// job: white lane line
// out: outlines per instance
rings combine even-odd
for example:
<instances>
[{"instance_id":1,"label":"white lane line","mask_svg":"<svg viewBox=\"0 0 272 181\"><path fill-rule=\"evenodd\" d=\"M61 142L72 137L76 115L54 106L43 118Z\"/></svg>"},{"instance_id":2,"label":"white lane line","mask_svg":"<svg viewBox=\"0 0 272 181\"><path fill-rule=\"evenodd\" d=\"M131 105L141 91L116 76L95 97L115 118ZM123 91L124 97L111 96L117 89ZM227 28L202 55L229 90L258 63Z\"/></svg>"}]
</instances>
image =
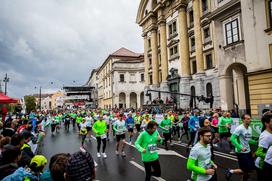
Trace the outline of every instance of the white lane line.
<instances>
[{"instance_id":1,"label":"white lane line","mask_svg":"<svg viewBox=\"0 0 272 181\"><path fill-rule=\"evenodd\" d=\"M130 161L130 163L136 167L144 172L145 172L145 171L144 167L133 161ZM153 178L159 181L166 181L166 180L160 177L154 177L153 175Z\"/></svg>"},{"instance_id":2,"label":"white lane line","mask_svg":"<svg viewBox=\"0 0 272 181\"><path fill-rule=\"evenodd\" d=\"M232 155L220 152L216 151L214 151L214 153L217 157L218 156L230 159L236 161L237 161L237 157L234 155ZM183 147L187 147L187 145L182 143L183 144L177 143L173 143L176 145L182 146Z\"/></svg>"},{"instance_id":3,"label":"white lane line","mask_svg":"<svg viewBox=\"0 0 272 181\"><path fill-rule=\"evenodd\" d=\"M158 154L161 155L172 155L177 156L181 158L187 159L185 156L181 155L176 152L172 150L167 150L160 148L158 150ZM125 142L126 144L135 148L135 145L130 144L127 142Z\"/></svg>"},{"instance_id":4,"label":"white lane line","mask_svg":"<svg viewBox=\"0 0 272 181\"><path fill-rule=\"evenodd\" d=\"M237 158L235 155L233 155L221 152L215 151L213 152L216 153L220 155L223 155L228 157ZM174 144L179 145L185 147L187 147L187 144L181 143L182 144L178 143L174 143Z\"/></svg>"},{"instance_id":5,"label":"white lane line","mask_svg":"<svg viewBox=\"0 0 272 181\"><path fill-rule=\"evenodd\" d=\"M96 139L96 137L92 135L91 136L95 141Z\"/></svg>"}]
</instances>

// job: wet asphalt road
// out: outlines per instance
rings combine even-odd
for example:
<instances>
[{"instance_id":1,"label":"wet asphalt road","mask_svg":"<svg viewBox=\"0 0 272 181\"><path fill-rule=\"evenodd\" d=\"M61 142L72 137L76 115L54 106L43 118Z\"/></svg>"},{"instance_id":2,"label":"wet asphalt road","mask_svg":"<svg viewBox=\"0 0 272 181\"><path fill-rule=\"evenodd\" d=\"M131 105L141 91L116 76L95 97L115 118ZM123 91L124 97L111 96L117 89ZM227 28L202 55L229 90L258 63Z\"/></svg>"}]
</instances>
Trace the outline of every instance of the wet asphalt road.
<instances>
[{"instance_id":1,"label":"wet asphalt road","mask_svg":"<svg viewBox=\"0 0 272 181\"><path fill-rule=\"evenodd\" d=\"M107 141L107 145L106 152L108 157L105 159L96 157L96 141L92 137L91 141L86 141L85 147L92 155L97 164L96 179L102 181L143 181L145 177L145 174L143 170L143 165L141 161L140 154L133 146L127 145L125 149L126 157L124 158L115 155L115 142L111 136L110 141ZM164 149L160 149L160 154L159 158L161 166L162 174L161 178L154 178L151 180L165 181L185 181L190 178L191 173L186 168L186 158L188 154L183 144L176 143L169 149L172 151L165 151ZM67 133L62 127L58 134L52 135L49 129L48 130L43 144L42 153L47 157L49 162L51 156L57 153L72 153L79 151L80 143L80 138L78 135L77 131L72 128ZM226 180L224 176L225 169L230 167L234 169L238 167L235 156L230 156L227 154L222 154L220 151L215 158L215 162L218 166L218 181ZM238 181L240 177L236 175L234 175L231 180L234 181Z\"/></svg>"}]
</instances>

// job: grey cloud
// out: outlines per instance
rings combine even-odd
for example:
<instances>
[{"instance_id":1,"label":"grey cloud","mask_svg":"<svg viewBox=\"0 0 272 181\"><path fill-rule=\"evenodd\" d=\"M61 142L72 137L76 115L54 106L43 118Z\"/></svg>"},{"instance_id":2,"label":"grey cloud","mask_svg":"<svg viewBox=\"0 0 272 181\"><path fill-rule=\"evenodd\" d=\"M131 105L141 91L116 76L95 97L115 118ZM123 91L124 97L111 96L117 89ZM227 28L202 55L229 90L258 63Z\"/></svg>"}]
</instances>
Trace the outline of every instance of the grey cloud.
<instances>
[{"instance_id":1,"label":"grey cloud","mask_svg":"<svg viewBox=\"0 0 272 181\"><path fill-rule=\"evenodd\" d=\"M135 22L139 0L100 0L98 1L90 0L25 0L2 0L0 8L0 79L4 78L4 73L8 73L11 80L8 87L9 96L19 97L37 91L33 87L41 85L46 89L53 90L61 87L63 84L68 85L74 80L79 84L83 84L88 78L90 71L100 65L108 55L121 47L126 47L134 51L139 52L143 51L143 44L141 36L141 29ZM53 86L49 82L54 82Z\"/></svg>"}]
</instances>

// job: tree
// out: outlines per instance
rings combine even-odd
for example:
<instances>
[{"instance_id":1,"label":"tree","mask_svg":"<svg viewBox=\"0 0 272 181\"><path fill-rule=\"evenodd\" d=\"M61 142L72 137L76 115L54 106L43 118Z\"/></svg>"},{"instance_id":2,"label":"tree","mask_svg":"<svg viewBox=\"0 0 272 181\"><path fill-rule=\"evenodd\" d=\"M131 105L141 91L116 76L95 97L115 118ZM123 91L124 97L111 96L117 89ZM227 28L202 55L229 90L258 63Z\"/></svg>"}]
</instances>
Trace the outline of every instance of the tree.
<instances>
[{"instance_id":1,"label":"tree","mask_svg":"<svg viewBox=\"0 0 272 181\"><path fill-rule=\"evenodd\" d=\"M24 99L26 107L26 111L29 112L32 110L34 110L36 107L36 101L34 96L25 96Z\"/></svg>"}]
</instances>

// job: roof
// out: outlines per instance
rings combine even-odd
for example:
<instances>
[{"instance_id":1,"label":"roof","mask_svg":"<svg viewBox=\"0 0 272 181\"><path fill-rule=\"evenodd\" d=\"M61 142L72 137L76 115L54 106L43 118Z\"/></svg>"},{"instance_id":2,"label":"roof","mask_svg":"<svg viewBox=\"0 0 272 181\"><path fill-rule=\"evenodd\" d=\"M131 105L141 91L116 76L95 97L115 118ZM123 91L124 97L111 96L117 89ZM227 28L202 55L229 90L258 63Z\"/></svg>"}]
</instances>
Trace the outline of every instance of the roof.
<instances>
[{"instance_id":1,"label":"roof","mask_svg":"<svg viewBox=\"0 0 272 181\"><path fill-rule=\"evenodd\" d=\"M144 56L144 54L140 53L136 53L128 49L123 47L119 49L118 50L111 54L106 58L104 62L97 70L98 74L100 71L108 61L108 60L113 57L122 58L126 58L124 59L129 60L139 58L143 58Z\"/></svg>"},{"instance_id":2,"label":"roof","mask_svg":"<svg viewBox=\"0 0 272 181\"><path fill-rule=\"evenodd\" d=\"M111 56L115 56L130 57L139 57L144 54L136 53L123 47L119 49L118 50L111 54L109 55Z\"/></svg>"}]
</instances>

